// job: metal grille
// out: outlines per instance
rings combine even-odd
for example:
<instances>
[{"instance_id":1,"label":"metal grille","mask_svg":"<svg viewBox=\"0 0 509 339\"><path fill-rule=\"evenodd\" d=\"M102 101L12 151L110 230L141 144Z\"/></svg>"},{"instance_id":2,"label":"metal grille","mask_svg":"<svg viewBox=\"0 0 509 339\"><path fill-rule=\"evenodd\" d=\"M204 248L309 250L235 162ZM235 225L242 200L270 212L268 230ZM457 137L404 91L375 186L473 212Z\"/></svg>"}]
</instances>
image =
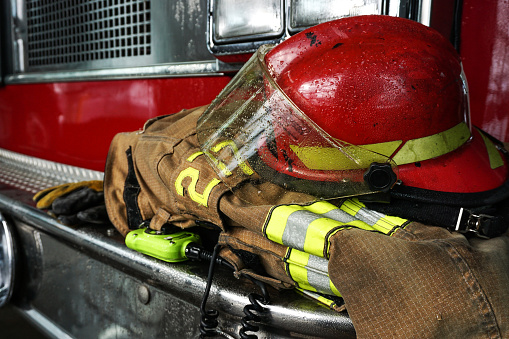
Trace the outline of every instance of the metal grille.
<instances>
[{"instance_id":1,"label":"metal grille","mask_svg":"<svg viewBox=\"0 0 509 339\"><path fill-rule=\"evenodd\" d=\"M151 27L150 0L27 0L28 50L28 65L35 66L76 63L97 60L143 56L151 54Z\"/></svg>"}]
</instances>

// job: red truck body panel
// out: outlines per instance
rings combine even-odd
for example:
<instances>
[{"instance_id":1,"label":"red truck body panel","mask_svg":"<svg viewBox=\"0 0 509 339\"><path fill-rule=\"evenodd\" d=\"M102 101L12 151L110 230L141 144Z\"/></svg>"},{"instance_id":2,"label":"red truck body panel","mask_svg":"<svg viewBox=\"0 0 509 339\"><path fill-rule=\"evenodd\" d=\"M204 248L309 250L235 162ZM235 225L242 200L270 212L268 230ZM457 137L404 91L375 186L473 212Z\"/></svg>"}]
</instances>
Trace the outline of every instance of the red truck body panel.
<instances>
[{"instance_id":1,"label":"red truck body panel","mask_svg":"<svg viewBox=\"0 0 509 339\"><path fill-rule=\"evenodd\" d=\"M469 85L472 123L501 140L507 142L509 141L509 23L509 2L502 0L464 0L462 20L462 35L460 51Z\"/></svg>"},{"instance_id":2,"label":"red truck body panel","mask_svg":"<svg viewBox=\"0 0 509 339\"><path fill-rule=\"evenodd\" d=\"M230 79L228 76L206 76L200 77L157 79L118 80L11 85L0 88L0 108L1 114L0 135L0 147L23 154L85 168L102 171L111 139L116 133L140 129L146 120L155 116L174 113L183 109L209 104Z\"/></svg>"}]
</instances>

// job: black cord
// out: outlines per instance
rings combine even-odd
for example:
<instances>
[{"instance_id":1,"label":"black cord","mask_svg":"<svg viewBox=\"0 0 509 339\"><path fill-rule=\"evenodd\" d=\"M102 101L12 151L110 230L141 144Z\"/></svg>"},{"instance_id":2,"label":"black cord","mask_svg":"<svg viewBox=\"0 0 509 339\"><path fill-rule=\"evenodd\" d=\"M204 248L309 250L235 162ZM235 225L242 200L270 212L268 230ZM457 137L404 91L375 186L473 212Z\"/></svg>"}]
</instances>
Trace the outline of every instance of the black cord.
<instances>
[{"instance_id":1,"label":"black cord","mask_svg":"<svg viewBox=\"0 0 509 339\"><path fill-rule=\"evenodd\" d=\"M217 319L219 314L217 310L211 309L207 310L206 305L210 290L213 278L215 264L223 265L234 270L234 266L222 258L217 256L221 247L219 244L215 246L212 255L197 244L190 244L186 249L186 255L189 259L206 260L210 260L207 282L200 308L201 317L200 324L200 338L216 336L218 333L217 329L218 323ZM260 322L261 318L258 314L267 312L267 309L262 305L267 305L270 301L269 293L264 283L246 274L241 274L250 280L260 288L262 295L252 293L248 295L250 303L244 307L243 311L245 315L241 321L242 328L239 331L239 335L244 339L258 338L252 334L248 334L245 332L257 332L260 327L251 323L254 322Z\"/></svg>"},{"instance_id":2,"label":"black cord","mask_svg":"<svg viewBox=\"0 0 509 339\"><path fill-rule=\"evenodd\" d=\"M249 294L248 296L250 303L244 307L243 311L245 315L242 319L241 322L242 327L239 332L242 339L255 339L258 337L253 334L248 334L245 332L256 332L259 330L259 326L252 323L253 322L259 322L263 319L257 314L262 314L267 312L268 310L262 306L269 304L270 300L268 292L264 283L249 276L244 274L243 276L247 277L249 279L259 287L263 295L261 295L254 293Z\"/></svg>"},{"instance_id":3,"label":"black cord","mask_svg":"<svg viewBox=\"0 0 509 339\"><path fill-rule=\"evenodd\" d=\"M201 314L200 329L200 338L211 337L217 335L216 327L218 326L217 316L219 315L217 311L213 309L209 310L206 309L206 303L209 295L212 282L213 278L214 268L216 261L217 256L220 249L220 245L216 245L212 254L210 261L207 283L200 309Z\"/></svg>"}]
</instances>

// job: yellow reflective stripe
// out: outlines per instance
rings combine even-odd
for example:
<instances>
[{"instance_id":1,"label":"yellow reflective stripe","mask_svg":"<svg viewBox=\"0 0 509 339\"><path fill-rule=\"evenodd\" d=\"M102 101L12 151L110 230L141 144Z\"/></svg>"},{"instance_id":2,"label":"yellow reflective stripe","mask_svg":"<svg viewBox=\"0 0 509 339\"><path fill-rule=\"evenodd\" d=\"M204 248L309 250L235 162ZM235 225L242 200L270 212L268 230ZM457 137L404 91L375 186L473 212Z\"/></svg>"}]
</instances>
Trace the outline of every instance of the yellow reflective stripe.
<instances>
[{"instance_id":1,"label":"yellow reflective stripe","mask_svg":"<svg viewBox=\"0 0 509 339\"><path fill-rule=\"evenodd\" d=\"M287 256L284 260L286 264L285 266L288 276L299 286L304 285L310 287L307 281L307 271L305 267L309 258L309 254L299 251L292 250L292 249L288 247ZM314 288L311 290L316 291Z\"/></svg>"},{"instance_id":2,"label":"yellow reflective stripe","mask_svg":"<svg viewBox=\"0 0 509 339\"><path fill-rule=\"evenodd\" d=\"M334 295L342 297L341 296L341 294L329 278L330 283L330 287Z\"/></svg>"},{"instance_id":3,"label":"yellow reflective stripe","mask_svg":"<svg viewBox=\"0 0 509 339\"><path fill-rule=\"evenodd\" d=\"M394 140L396 141L385 142L373 144L370 144L360 145L360 147L370 150L370 151L378 153L386 156L389 157L395 152L402 143L402 140Z\"/></svg>"},{"instance_id":4,"label":"yellow reflective stripe","mask_svg":"<svg viewBox=\"0 0 509 339\"><path fill-rule=\"evenodd\" d=\"M361 169L374 162L385 162L379 155L389 156L393 154L402 142L401 140L393 141L375 144L355 146L353 145L347 145L340 149L333 147L321 147L317 146L303 147L296 145L289 145L292 150L307 168L314 170L340 170ZM373 152L366 152L364 149ZM364 158L369 156L369 160Z\"/></svg>"},{"instance_id":5,"label":"yellow reflective stripe","mask_svg":"<svg viewBox=\"0 0 509 339\"><path fill-rule=\"evenodd\" d=\"M504 165L504 162L502 156L493 143L482 131L478 130L481 136L484 141L488 154L489 158L490 166L493 169L497 168Z\"/></svg>"},{"instance_id":6,"label":"yellow reflective stripe","mask_svg":"<svg viewBox=\"0 0 509 339\"><path fill-rule=\"evenodd\" d=\"M289 216L296 211L302 210L306 210L306 206L290 205L281 205L275 207L269 214L265 226L265 233L267 237L271 240L280 244L283 244L283 235Z\"/></svg>"},{"instance_id":7,"label":"yellow reflective stripe","mask_svg":"<svg viewBox=\"0 0 509 339\"><path fill-rule=\"evenodd\" d=\"M330 237L330 232L335 228L347 226L363 229L368 231L372 231L375 229L361 220L356 220L346 223L326 218L321 218L310 223L307 229L306 235L302 249L304 251L320 257L327 257L328 249L328 240Z\"/></svg>"},{"instance_id":8,"label":"yellow reflective stripe","mask_svg":"<svg viewBox=\"0 0 509 339\"><path fill-rule=\"evenodd\" d=\"M288 249L287 254L284 260L286 264L285 267L290 278L295 282L297 286L305 289L331 295L341 295L330 279L328 273L328 260L318 257L293 249Z\"/></svg>"},{"instance_id":9,"label":"yellow reflective stripe","mask_svg":"<svg viewBox=\"0 0 509 339\"><path fill-rule=\"evenodd\" d=\"M388 216L378 212L371 210L367 209L365 205L358 200L359 199L353 198L355 199L349 199L344 201L340 208L346 212L359 219L363 221L377 231L388 235L394 232L395 228L402 226L409 221L405 219L394 216Z\"/></svg>"},{"instance_id":10,"label":"yellow reflective stripe","mask_svg":"<svg viewBox=\"0 0 509 339\"><path fill-rule=\"evenodd\" d=\"M392 159L399 165L407 164L431 159L450 152L456 149L468 141L471 136L470 130L466 124L463 122L445 131L429 136L407 141Z\"/></svg>"},{"instance_id":11,"label":"yellow reflective stripe","mask_svg":"<svg viewBox=\"0 0 509 339\"><path fill-rule=\"evenodd\" d=\"M346 228L357 228L369 231L374 231L390 235L399 227L403 227L409 222L405 219L389 216L368 209L356 199L347 199L338 207L325 201L319 201L307 206L299 205L280 205L273 207L267 216L263 230L265 236L269 239L280 244L317 256L327 258L330 244L329 240L335 233Z\"/></svg>"},{"instance_id":12,"label":"yellow reflective stripe","mask_svg":"<svg viewBox=\"0 0 509 339\"><path fill-rule=\"evenodd\" d=\"M297 290L301 292L303 294L324 304L328 306L329 308L334 309L335 306L337 306L337 302L336 301L323 296L312 291L307 290L300 288L297 287Z\"/></svg>"},{"instance_id":13,"label":"yellow reflective stripe","mask_svg":"<svg viewBox=\"0 0 509 339\"><path fill-rule=\"evenodd\" d=\"M379 231L383 233L388 235L392 235L396 229L396 228L405 226L405 224L409 223L408 220L401 218L393 216L388 216L386 215L374 224L373 227L374 228Z\"/></svg>"},{"instance_id":14,"label":"yellow reflective stripe","mask_svg":"<svg viewBox=\"0 0 509 339\"><path fill-rule=\"evenodd\" d=\"M341 204L340 209L344 211L353 216L355 216L359 210L363 207L365 207L366 206L361 203L357 201L359 200L348 199L343 202L343 204Z\"/></svg>"},{"instance_id":15,"label":"yellow reflective stripe","mask_svg":"<svg viewBox=\"0 0 509 339\"><path fill-rule=\"evenodd\" d=\"M310 205L306 206L306 209L313 213L320 214L325 214L333 210L339 209L338 208L338 207L326 201L318 201L316 202L315 202Z\"/></svg>"},{"instance_id":16,"label":"yellow reflective stripe","mask_svg":"<svg viewBox=\"0 0 509 339\"><path fill-rule=\"evenodd\" d=\"M331 232L336 228L347 227L355 227L371 231L375 229L363 221L353 218L352 216L340 211L339 208L325 201L319 201L307 206L297 205L283 205L275 206L268 214L263 231L266 237L272 241L322 257L327 256L329 244L327 239L335 232Z\"/></svg>"},{"instance_id":17,"label":"yellow reflective stripe","mask_svg":"<svg viewBox=\"0 0 509 339\"><path fill-rule=\"evenodd\" d=\"M337 227L344 226L345 224L338 221L326 218L321 218L316 220L309 224L307 230L302 249L303 251L319 256L324 256L324 245L327 244L323 241L329 237L327 237L328 233L333 229Z\"/></svg>"},{"instance_id":18,"label":"yellow reflective stripe","mask_svg":"<svg viewBox=\"0 0 509 339\"><path fill-rule=\"evenodd\" d=\"M340 149L333 147L301 147L297 145L289 145L292 150L307 168L314 170L348 170L366 168L373 162L384 162L378 154L390 158L402 143L402 139L394 141L354 146L355 145L348 145ZM437 133L433 135L407 141L392 158L397 165L402 165L430 159L450 152L456 149L462 145L470 138L471 134L469 129L466 123L462 122L457 125L445 131ZM363 153L363 149L368 151Z\"/></svg>"}]
</instances>

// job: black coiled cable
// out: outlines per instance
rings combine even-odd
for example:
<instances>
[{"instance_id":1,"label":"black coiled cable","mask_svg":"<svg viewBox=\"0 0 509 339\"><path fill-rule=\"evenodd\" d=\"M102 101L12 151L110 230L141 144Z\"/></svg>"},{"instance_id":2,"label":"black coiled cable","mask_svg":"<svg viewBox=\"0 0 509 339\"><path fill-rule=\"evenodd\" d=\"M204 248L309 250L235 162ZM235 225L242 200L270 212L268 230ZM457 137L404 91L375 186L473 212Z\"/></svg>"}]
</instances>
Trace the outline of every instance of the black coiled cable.
<instances>
[{"instance_id":1,"label":"black coiled cable","mask_svg":"<svg viewBox=\"0 0 509 339\"><path fill-rule=\"evenodd\" d=\"M220 247L219 245L216 245L210 259L209 271L208 276L207 283L200 309L201 314L200 329L200 338L211 337L217 335L217 331L216 328L218 324L217 318L219 314L218 314L217 310L206 310L206 303L209 295L213 277L215 263Z\"/></svg>"},{"instance_id":2,"label":"black coiled cable","mask_svg":"<svg viewBox=\"0 0 509 339\"><path fill-rule=\"evenodd\" d=\"M241 339L255 339L258 337L253 334L248 334L245 332L257 332L260 326L252 324L252 322L261 322L261 317L257 314L253 312L255 311L260 314L265 312L268 310L262 305L266 305L268 302L264 297L260 295L255 293L251 293L248 297L251 304L246 305L243 310L245 317L242 318L241 323L242 327L239 332Z\"/></svg>"},{"instance_id":3,"label":"black coiled cable","mask_svg":"<svg viewBox=\"0 0 509 339\"><path fill-rule=\"evenodd\" d=\"M200 325L200 338L212 337L218 334L217 328L218 324L217 320L219 313L215 309L206 310L206 303L209 295L213 277L215 264L218 263L226 266L232 269L235 269L231 264L218 256L221 245L216 245L211 255L198 246L189 246L186 249L186 255L191 259L206 259L210 261L207 283L200 309L201 316ZM252 334L248 334L245 332L257 332L260 327L251 323L254 322L260 322L261 318L256 312L260 314L268 310L262 305L267 305L270 301L268 292L264 283L250 276L242 274L254 283L258 285L263 295L252 293L248 296L250 303L244 307L243 311L245 315L241 321L242 328L238 331L242 339L249 338L249 339L258 337Z\"/></svg>"}]
</instances>

